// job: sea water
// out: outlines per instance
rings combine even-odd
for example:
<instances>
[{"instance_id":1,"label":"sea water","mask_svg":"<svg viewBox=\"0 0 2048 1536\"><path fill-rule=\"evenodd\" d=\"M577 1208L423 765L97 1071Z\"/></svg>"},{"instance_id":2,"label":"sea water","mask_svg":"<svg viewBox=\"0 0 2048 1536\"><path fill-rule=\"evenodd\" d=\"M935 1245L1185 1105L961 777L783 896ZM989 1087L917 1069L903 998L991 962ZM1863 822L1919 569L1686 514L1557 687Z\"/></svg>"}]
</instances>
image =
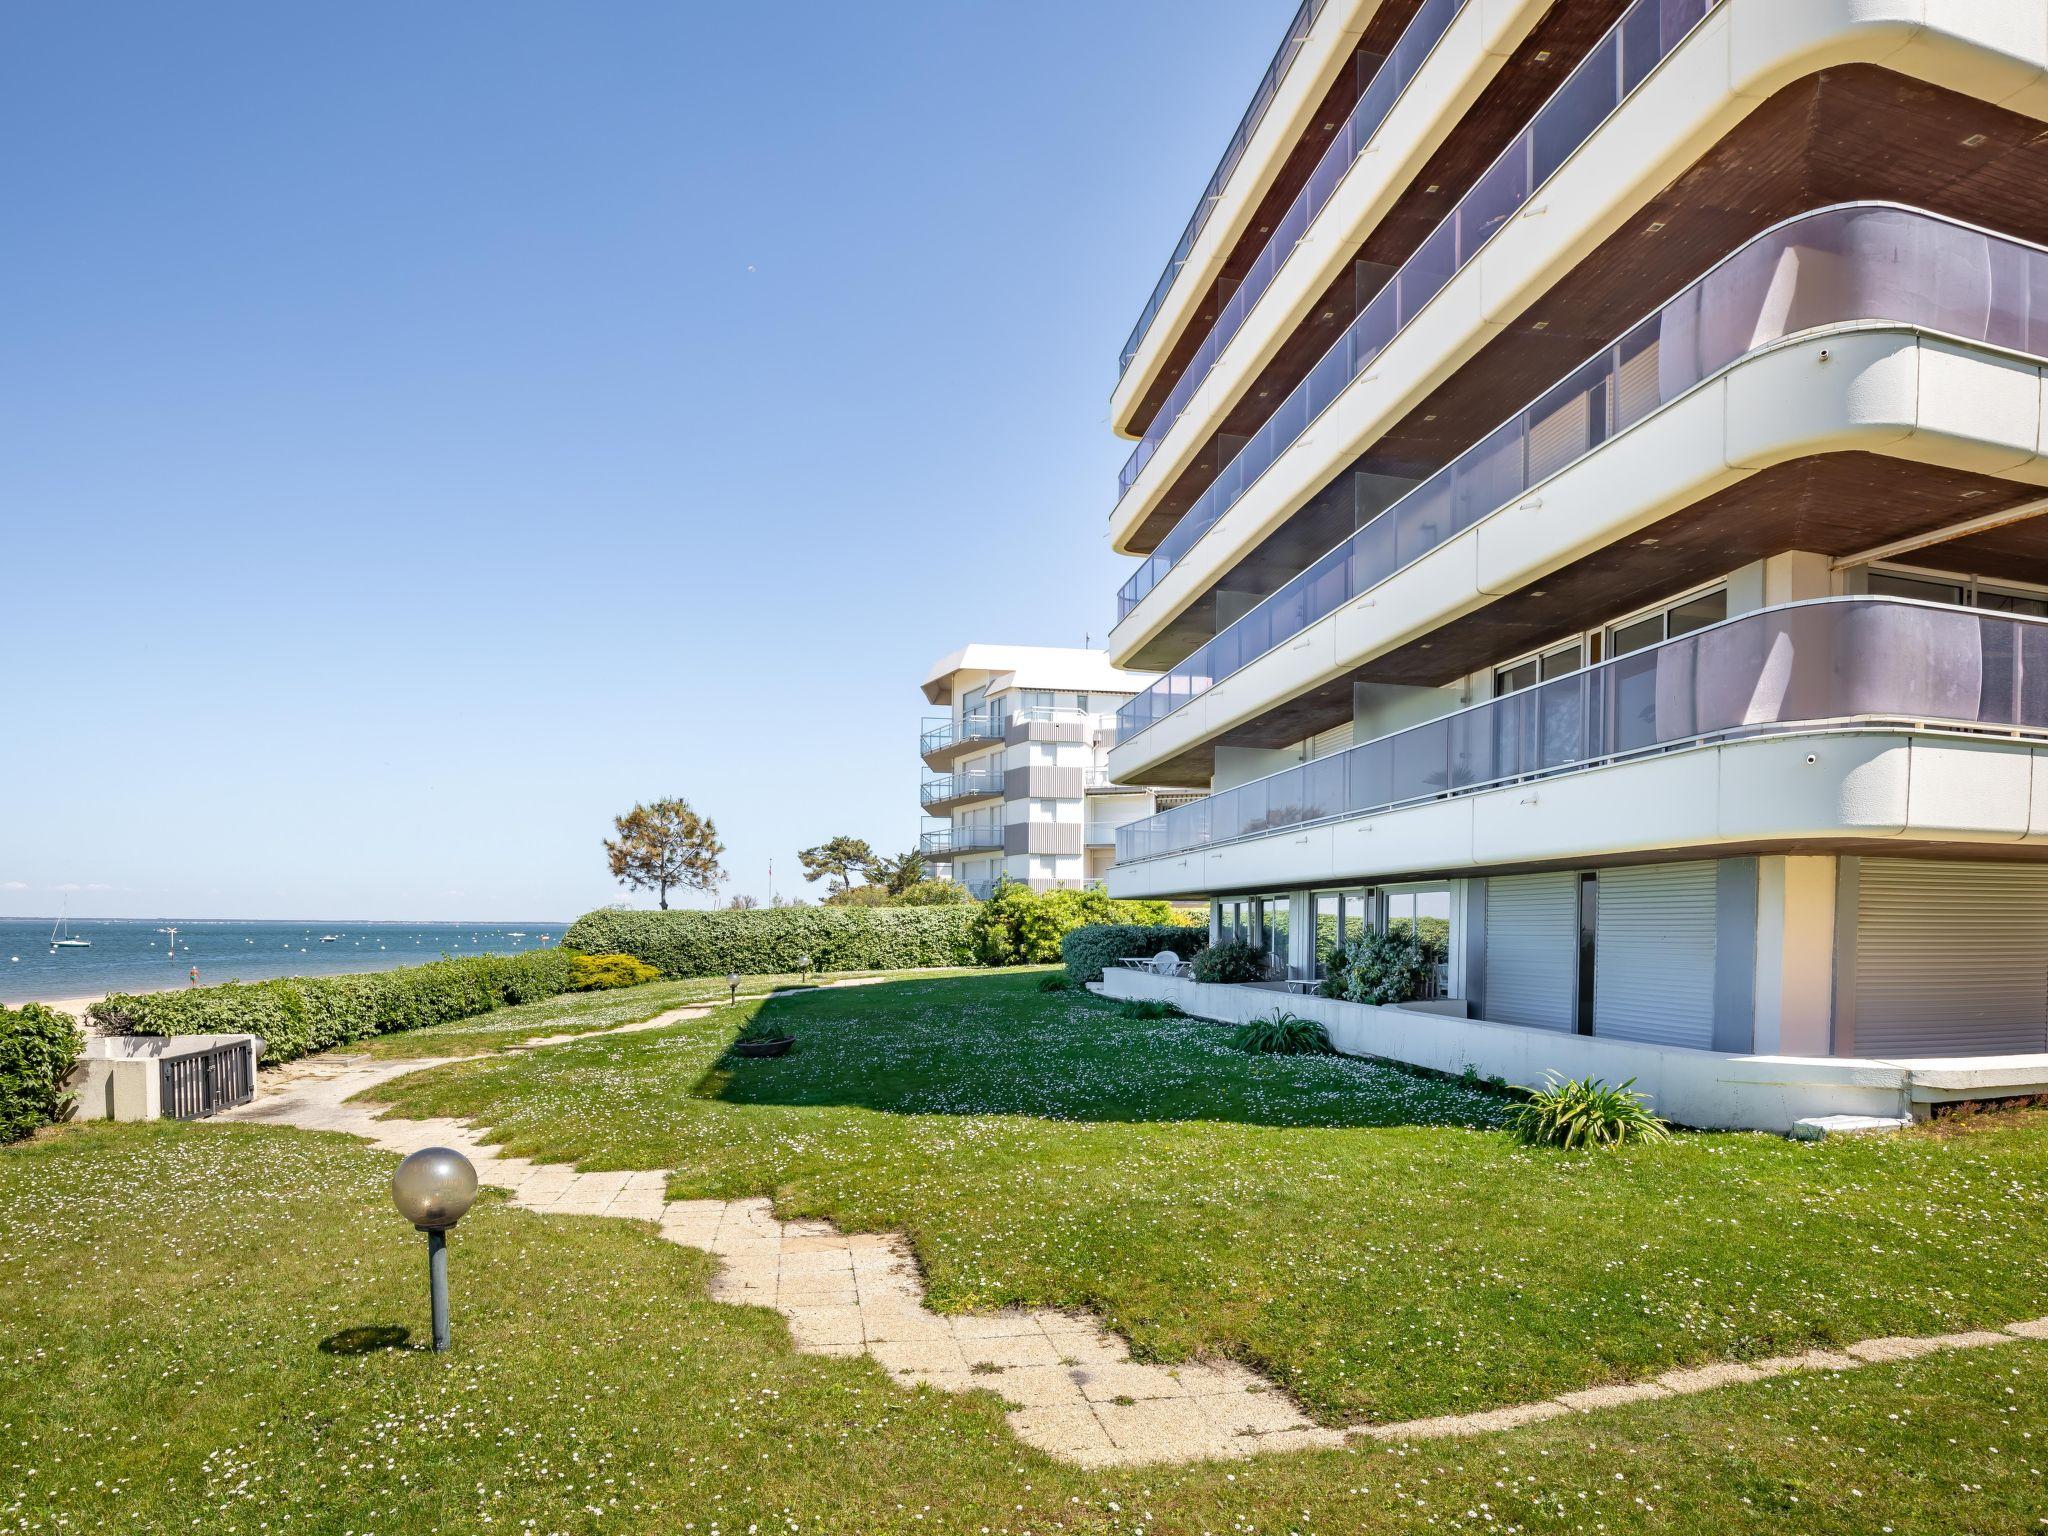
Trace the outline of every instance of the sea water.
<instances>
[{"instance_id":1,"label":"sea water","mask_svg":"<svg viewBox=\"0 0 2048 1536\"><path fill-rule=\"evenodd\" d=\"M0 919L0 1002L83 997L187 985L196 966L200 984L389 969L451 956L519 952L558 944L566 924L542 920L488 924L331 921L251 921L179 919L68 919L67 934L90 941L91 948L50 948L53 919Z\"/></svg>"}]
</instances>

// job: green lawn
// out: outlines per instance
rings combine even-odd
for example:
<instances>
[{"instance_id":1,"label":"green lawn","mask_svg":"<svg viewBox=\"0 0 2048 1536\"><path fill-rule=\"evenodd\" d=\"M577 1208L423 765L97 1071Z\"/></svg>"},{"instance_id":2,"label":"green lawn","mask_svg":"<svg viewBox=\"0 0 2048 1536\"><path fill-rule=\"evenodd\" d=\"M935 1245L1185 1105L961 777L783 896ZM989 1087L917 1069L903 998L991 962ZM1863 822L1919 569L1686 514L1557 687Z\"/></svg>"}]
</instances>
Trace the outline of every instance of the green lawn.
<instances>
[{"instance_id":1,"label":"green lawn","mask_svg":"<svg viewBox=\"0 0 2048 1536\"><path fill-rule=\"evenodd\" d=\"M258 1126L70 1127L0 1158L0 1530L139 1533L780 1533L1323 1533L1439 1531L1809 1533L2036 1531L2044 1505L2042 1377L2048 1346L2026 1343L1832 1377L1795 1377L1462 1441L1275 1455L1247 1462L1086 1473L1051 1462L1009 1437L993 1400L896 1387L868 1360L796 1356L776 1314L706 1300L710 1260L630 1223L518 1213L488 1194L451 1241L457 1348L441 1358L416 1347L426 1325L421 1242L388 1207L389 1158L348 1139ZM410 1328L404 1347L345 1350Z\"/></svg>"},{"instance_id":2,"label":"green lawn","mask_svg":"<svg viewBox=\"0 0 2048 1536\"><path fill-rule=\"evenodd\" d=\"M611 1029L623 1024L638 1023L674 1008L728 1000L729 990L724 977L654 983L629 989L565 995L427 1028L374 1037L348 1047L348 1051L385 1059L405 1059L498 1051L536 1037ZM798 973L749 976L741 978L741 997L872 977L940 977L978 974L963 968L912 972L876 972L814 973L808 981Z\"/></svg>"},{"instance_id":3,"label":"green lawn","mask_svg":"<svg viewBox=\"0 0 2048 1536\"><path fill-rule=\"evenodd\" d=\"M1944 1139L1926 1133L1810 1146L1761 1135L1680 1136L1671 1146L1592 1156L1519 1149L1496 1130L1500 1099L1363 1061L1240 1057L1217 1027L1189 1020L1133 1021L1088 996L1041 994L1034 977L909 981L741 1005L671 1029L461 1065L382 1090L406 1114L474 1117L516 1152L597 1168L673 1168L676 1197L774 1194L784 1215L828 1216L850 1229L905 1229L925 1266L934 1303L946 1310L1020 1304L1093 1307L1149 1357L1234 1356L1264 1369L1326 1422L1388 1421L1496 1406L1705 1359L1767 1355L1879 1334L1946 1331L2048 1314L2048 1116ZM801 1036L797 1053L778 1061L723 1064L728 1037L764 1007Z\"/></svg>"}]
</instances>

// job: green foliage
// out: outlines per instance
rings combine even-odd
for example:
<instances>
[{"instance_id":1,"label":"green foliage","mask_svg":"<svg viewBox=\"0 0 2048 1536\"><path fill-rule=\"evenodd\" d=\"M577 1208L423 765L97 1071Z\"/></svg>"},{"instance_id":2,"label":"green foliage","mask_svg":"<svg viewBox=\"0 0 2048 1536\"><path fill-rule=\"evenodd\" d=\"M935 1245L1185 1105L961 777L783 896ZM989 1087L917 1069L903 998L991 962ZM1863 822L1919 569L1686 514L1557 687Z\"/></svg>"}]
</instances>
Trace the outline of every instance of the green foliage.
<instances>
[{"instance_id":1,"label":"green foliage","mask_svg":"<svg viewBox=\"0 0 2048 1536\"><path fill-rule=\"evenodd\" d=\"M617 837L603 841L612 877L631 888L657 890L660 908L667 910L670 888L710 893L726 878L719 860L725 851L711 819L698 816L685 799L674 797L636 806L613 820Z\"/></svg>"},{"instance_id":2,"label":"green foliage","mask_svg":"<svg viewBox=\"0 0 2048 1536\"><path fill-rule=\"evenodd\" d=\"M84 1047L84 1038L74 1018L32 1001L16 1009L0 1008L0 1143L20 1140L42 1126L62 1118L74 1097L63 1085Z\"/></svg>"},{"instance_id":3,"label":"green foliage","mask_svg":"<svg viewBox=\"0 0 2048 1536\"><path fill-rule=\"evenodd\" d=\"M1416 937L1404 925L1384 933L1371 933L1347 948L1341 967L1344 980L1342 995L1352 1001L1376 1005L1397 1004L1415 1000L1425 994L1435 965L1427 942ZM1331 966L1333 978L1340 968Z\"/></svg>"},{"instance_id":4,"label":"green foliage","mask_svg":"<svg viewBox=\"0 0 2048 1536\"><path fill-rule=\"evenodd\" d=\"M808 883L827 878L829 892L841 892L851 889L856 876L874 870L876 857L870 844L862 839L840 834L825 843L799 852L799 862Z\"/></svg>"},{"instance_id":5,"label":"green foliage","mask_svg":"<svg viewBox=\"0 0 2048 1536\"><path fill-rule=\"evenodd\" d=\"M1064 936L1084 926L1104 924L1167 926L1183 922L1167 902L1152 900L1114 900L1099 886L1038 892L1023 883L1004 881L976 911L973 941L975 959L989 966L1055 963L1061 961Z\"/></svg>"},{"instance_id":6,"label":"green foliage","mask_svg":"<svg viewBox=\"0 0 2048 1536\"><path fill-rule=\"evenodd\" d=\"M556 949L509 956L471 956L381 972L310 978L293 978L136 995L114 994L92 1005L88 1015L98 1027L116 1033L170 1037L214 1033L253 1033L265 1042L265 1064L276 1064L373 1036L474 1017L502 1006L538 1001L573 989L575 957Z\"/></svg>"},{"instance_id":7,"label":"green foliage","mask_svg":"<svg viewBox=\"0 0 2048 1536\"><path fill-rule=\"evenodd\" d=\"M1171 1018L1185 1017L1183 1010L1173 1003L1158 999L1126 1000L1119 1007L1119 1016L1132 1021L1153 1021Z\"/></svg>"},{"instance_id":8,"label":"green foliage","mask_svg":"<svg viewBox=\"0 0 2048 1536\"><path fill-rule=\"evenodd\" d=\"M1570 1149L1613 1148L1629 1143L1656 1143L1670 1140L1669 1128L1649 1109L1646 1096L1634 1089L1634 1077L1613 1088L1594 1078L1564 1080L1550 1072L1543 1087L1510 1111L1506 1127L1521 1143Z\"/></svg>"},{"instance_id":9,"label":"green foliage","mask_svg":"<svg viewBox=\"0 0 2048 1536\"><path fill-rule=\"evenodd\" d=\"M1232 1043L1235 1048L1248 1054L1313 1055L1333 1054L1333 1049L1323 1025L1283 1010L1266 1017L1249 1021L1234 1032Z\"/></svg>"},{"instance_id":10,"label":"green foliage","mask_svg":"<svg viewBox=\"0 0 2048 1536\"><path fill-rule=\"evenodd\" d=\"M1070 990L1069 978L1063 973L1054 972L1042 976L1038 983L1038 991L1046 993L1061 993Z\"/></svg>"},{"instance_id":11,"label":"green foliage","mask_svg":"<svg viewBox=\"0 0 2048 1536\"><path fill-rule=\"evenodd\" d=\"M1233 984L1259 981L1267 976L1269 961L1264 951L1245 941L1229 941L1201 949L1191 957L1193 979L1199 982L1217 984Z\"/></svg>"},{"instance_id":12,"label":"green foliage","mask_svg":"<svg viewBox=\"0 0 2048 1536\"><path fill-rule=\"evenodd\" d=\"M891 970L969 964L972 906L867 909L836 907L784 907L743 911L633 911L609 909L588 913L571 926L563 942L587 951L629 953L672 979L727 975L770 975L802 971Z\"/></svg>"},{"instance_id":13,"label":"green foliage","mask_svg":"<svg viewBox=\"0 0 2048 1536\"><path fill-rule=\"evenodd\" d=\"M659 971L629 955L616 953L593 955L571 954L572 991L592 991L641 985L660 979Z\"/></svg>"},{"instance_id":14,"label":"green foliage","mask_svg":"<svg viewBox=\"0 0 2048 1536\"><path fill-rule=\"evenodd\" d=\"M756 1015L732 1037L736 1044L779 1039L790 1037L792 1032L781 1023L775 1020Z\"/></svg>"},{"instance_id":15,"label":"green foliage","mask_svg":"<svg viewBox=\"0 0 2048 1536\"><path fill-rule=\"evenodd\" d=\"M1061 940L1060 955L1066 966L1067 979L1076 986L1100 980L1106 966L1126 957L1154 955L1168 949L1185 959L1192 957L1206 942L1206 930L1198 926L1177 923L1163 924L1119 922L1115 923L1090 923L1067 932Z\"/></svg>"},{"instance_id":16,"label":"green foliage","mask_svg":"<svg viewBox=\"0 0 2048 1536\"><path fill-rule=\"evenodd\" d=\"M933 906L963 906L972 904L973 898L964 886L954 881L928 878L921 878L903 889L895 898L895 904L908 907Z\"/></svg>"}]
</instances>

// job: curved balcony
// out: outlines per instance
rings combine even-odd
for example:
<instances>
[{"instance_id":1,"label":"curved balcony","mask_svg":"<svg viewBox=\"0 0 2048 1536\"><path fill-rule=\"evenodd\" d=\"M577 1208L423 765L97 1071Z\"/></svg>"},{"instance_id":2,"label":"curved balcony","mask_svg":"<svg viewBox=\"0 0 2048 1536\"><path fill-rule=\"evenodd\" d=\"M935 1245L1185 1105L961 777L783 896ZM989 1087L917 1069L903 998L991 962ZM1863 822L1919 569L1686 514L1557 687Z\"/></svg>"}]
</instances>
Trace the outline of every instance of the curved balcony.
<instances>
[{"instance_id":1,"label":"curved balcony","mask_svg":"<svg viewBox=\"0 0 2048 1536\"><path fill-rule=\"evenodd\" d=\"M1120 355L1119 378L1127 371L1190 256L1292 64L1306 42L1328 0L1303 0L1228 144Z\"/></svg>"},{"instance_id":2,"label":"curved balcony","mask_svg":"<svg viewBox=\"0 0 2048 1536\"><path fill-rule=\"evenodd\" d=\"M1118 595L1118 622L1124 620L1188 551L1446 286L1705 17L1721 0L1636 0L1391 278L1125 582Z\"/></svg>"},{"instance_id":3,"label":"curved balcony","mask_svg":"<svg viewBox=\"0 0 2048 1536\"><path fill-rule=\"evenodd\" d=\"M1296 247L1371 142L1409 84L1469 0L1424 0L1339 129L1297 196L1278 220L1263 248L1215 318L1208 333L1144 431L1118 476L1119 501L1138 478Z\"/></svg>"},{"instance_id":4,"label":"curved balcony","mask_svg":"<svg viewBox=\"0 0 2048 1536\"><path fill-rule=\"evenodd\" d=\"M1116 741L1120 745L1483 518L1513 503L1550 476L1748 355L1802 333L1861 322L1898 323L2037 356L2048 355L2048 251L1926 213L1885 204L1854 204L1798 216L1756 237L1361 528L1173 668L1118 711Z\"/></svg>"},{"instance_id":5,"label":"curved balcony","mask_svg":"<svg viewBox=\"0 0 2048 1536\"><path fill-rule=\"evenodd\" d=\"M948 860L959 855L983 852L1001 852L1004 846L1004 828L1000 826L956 826L924 832L920 837L920 853L927 859Z\"/></svg>"},{"instance_id":6,"label":"curved balcony","mask_svg":"<svg viewBox=\"0 0 2048 1536\"><path fill-rule=\"evenodd\" d=\"M946 769L963 753L1002 742L1005 729L1005 715L999 710L984 708L956 717L943 717L927 723L920 736L920 753L927 767L937 771Z\"/></svg>"},{"instance_id":7,"label":"curved balcony","mask_svg":"<svg viewBox=\"0 0 2048 1536\"><path fill-rule=\"evenodd\" d=\"M1638 756L1774 733L1888 727L2048 733L2048 621L1889 598L1834 598L1761 610L1349 749L1125 826L1117 834L1118 863L1146 860L1597 767Z\"/></svg>"},{"instance_id":8,"label":"curved balcony","mask_svg":"<svg viewBox=\"0 0 2048 1536\"><path fill-rule=\"evenodd\" d=\"M943 814L958 806L984 799L1001 797L1005 791L1005 776L1003 772L990 770L973 770L941 775L922 782L920 794L922 808L934 814Z\"/></svg>"}]
</instances>

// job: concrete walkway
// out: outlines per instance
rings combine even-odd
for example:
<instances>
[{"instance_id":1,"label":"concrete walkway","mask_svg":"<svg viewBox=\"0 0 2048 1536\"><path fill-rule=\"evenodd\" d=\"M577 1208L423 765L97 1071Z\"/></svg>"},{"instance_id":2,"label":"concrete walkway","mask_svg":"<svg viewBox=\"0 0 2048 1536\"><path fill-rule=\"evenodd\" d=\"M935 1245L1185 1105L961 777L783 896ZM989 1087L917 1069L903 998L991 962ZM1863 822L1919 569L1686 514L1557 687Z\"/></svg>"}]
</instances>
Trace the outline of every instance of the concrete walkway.
<instances>
[{"instance_id":1,"label":"concrete walkway","mask_svg":"<svg viewBox=\"0 0 2048 1536\"><path fill-rule=\"evenodd\" d=\"M346 1101L392 1078L470 1057L385 1062L329 1055L262 1074L256 1100L217 1118L350 1133L401 1156L426 1146L453 1146L472 1158L482 1182L510 1191L514 1205L538 1212L648 1220L667 1240L715 1254L722 1262L709 1293L721 1302L772 1307L785 1317L800 1353L872 1356L896 1381L955 1391L989 1390L1005 1400L1008 1424L1022 1441L1061 1459L1094 1467L1239 1457L1274 1450L1343 1445L1351 1436L1397 1442L1486 1433L1558 1417L1804 1371L1845 1369L2048 1336L2048 1318L2013 1324L2004 1330L1862 1341L1839 1352L1820 1350L1763 1361L1718 1363L1667 1372L1653 1380L1601 1387L1479 1413L1333 1431L1313 1425L1292 1400L1253 1371L1232 1363L1169 1366L1132 1362L1123 1340L1089 1316L1041 1309L947 1316L927 1309L921 1276L905 1241L897 1234L845 1234L826 1221L780 1221L768 1199L669 1201L663 1171L590 1172L502 1155L462 1120L378 1118L380 1109ZM703 1010L682 1011L604 1034L647 1030Z\"/></svg>"}]
</instances>

